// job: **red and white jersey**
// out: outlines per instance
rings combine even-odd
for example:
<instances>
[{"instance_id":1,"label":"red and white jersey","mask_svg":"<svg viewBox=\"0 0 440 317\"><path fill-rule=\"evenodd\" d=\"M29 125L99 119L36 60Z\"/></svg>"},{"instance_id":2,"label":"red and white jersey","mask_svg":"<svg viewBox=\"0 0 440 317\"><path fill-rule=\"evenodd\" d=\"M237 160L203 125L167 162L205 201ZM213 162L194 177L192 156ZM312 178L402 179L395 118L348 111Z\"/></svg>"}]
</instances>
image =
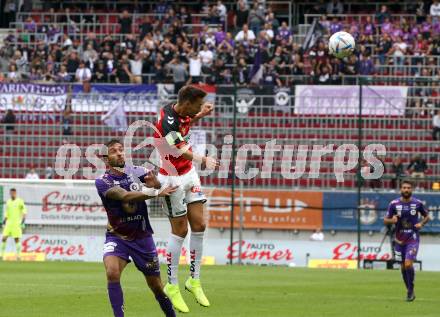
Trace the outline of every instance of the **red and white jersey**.
<instances>
[{"instance_id":1,"label":"red and white jersey","mask_svg":"<svg viewBox=\"0 0 440 317\"><path fill-rule=\"evenodd\" d=\"M176 157L170 154L169 148L174 147L181 148L189 144L189 134L191 119L191 117L180 117L174 109L175 104L170 104L161 109L158 121L156 125L157 130L154 134L154 138L167 142L161 142L157 147L162 160L162 167L159 172L163 175L170 175L170 170L163 167L167 160L176 170L178 175L183 175L190 171L192 167L192 162L180 156Z\"/></svg>"}]
</instances>

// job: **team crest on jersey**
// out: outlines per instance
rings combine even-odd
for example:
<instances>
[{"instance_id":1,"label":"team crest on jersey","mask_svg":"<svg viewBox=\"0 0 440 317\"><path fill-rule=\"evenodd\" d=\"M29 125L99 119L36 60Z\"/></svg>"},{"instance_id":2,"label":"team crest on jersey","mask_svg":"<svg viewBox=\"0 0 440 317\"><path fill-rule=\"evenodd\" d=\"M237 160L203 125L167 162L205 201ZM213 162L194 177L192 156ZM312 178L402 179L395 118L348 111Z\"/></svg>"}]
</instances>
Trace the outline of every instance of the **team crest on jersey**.
<instances>
[{"instance_id":1,"label":"team crest on jersey","mask_svg":"<svg viewBox=\"0 0 440 317\"><path fill-rule=\"evenodd\" d=\"M185 126L184 125L181 129L182 133L181 131L182 135L186 135L188 133L189 129L189 127Z\"/></svg>"},{"instance_id":2,"label":"team crest on jersey","mask_svg":"<svg viewBox=\"0 0 440 317\"><path fill-rule=\"evenodd\" d=\"M140 191L140 185L136 183L131 183L129 187L130 189L130 191Z\"/></svg>"},{"instance_id":3,"label":"team crest on jersey","mask_svg":"<svg viewBox=\"0 0 440 317\"><path fill-rule=\"evenodd\" d=\"M412 216L415 216L417 212L416 207L418 205L414 204L411 204L410 207L410 212Z\"/></svg>"}]
</instances>

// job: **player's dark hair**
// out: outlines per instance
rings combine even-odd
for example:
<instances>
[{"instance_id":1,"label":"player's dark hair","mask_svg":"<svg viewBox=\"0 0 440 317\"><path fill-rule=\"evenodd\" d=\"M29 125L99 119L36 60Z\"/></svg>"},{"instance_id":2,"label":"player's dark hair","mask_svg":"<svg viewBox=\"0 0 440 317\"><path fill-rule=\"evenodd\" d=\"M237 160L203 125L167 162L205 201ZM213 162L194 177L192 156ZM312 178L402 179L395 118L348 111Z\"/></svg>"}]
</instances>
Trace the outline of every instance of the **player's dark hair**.
<instances>
[{"instance_id":1,"label":"player's dark hair","mask_svg":"<svg viewBox=\"0 0 440 317\"><path fill-rule=\"evenodd\" d=\"M123 143L118 139L112 139L105 143L105 147L102 150L102 157L108 157L108 149L115 144L121 144L123 147Z\"/></svg>"},{"instance_id":2,"label":"player's dark hair","mask_svg":"<svg viewBox=\"0 0 440 317\"><path fill-rule=\"evenodd\" d=\"M10 192L16 192L17 191L16 188L12 188L11 187Z\"/></svg>"},{"instance_id":3,"label":"player's dark hair","mask_svg":"<svg viewBox=\"0 0 440 317\"><path fill-rule=\"evenodd\" d=\"M412 182L408 180L404 180L400 182L400 187L401 189L403 185L406 184L411 185L409 186L413 187L413 182Z\"/></svg>"},{"instance_id":4,"label":"player's dark hair","mask_svg":"<svg viewBox=\"0 0 440 317\"><path fill-rule=\"evenodd\" d=\"M107 148L108 148L115 144L119 144L123 145L123 143L118 139L112 139L105 144Z\"/></svg>"},{"instance_id":5,"label":"player's dark hair","mask_svg":"<svg viewBox=\"0 0 440 317\"><path fill-rule=\"evenodd\" d=\"M178 95L178 103L183 103L189 101L190 103L194 102L198 99L200 98L204 98L207 94L206 92L201 89L194 86L188 85L186 85L179 90Z\"/></svg>"}]
</instances>

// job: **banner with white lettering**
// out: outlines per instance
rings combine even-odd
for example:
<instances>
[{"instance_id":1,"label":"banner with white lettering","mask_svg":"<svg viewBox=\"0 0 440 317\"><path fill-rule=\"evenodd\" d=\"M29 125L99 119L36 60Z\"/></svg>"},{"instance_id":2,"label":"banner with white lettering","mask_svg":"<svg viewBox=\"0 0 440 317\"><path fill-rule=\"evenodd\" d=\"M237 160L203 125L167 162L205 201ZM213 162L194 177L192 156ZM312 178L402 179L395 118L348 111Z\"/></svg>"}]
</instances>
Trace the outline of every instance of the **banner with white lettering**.
<instances>
[{"instance_id":1,"label":"banner with white lettering","mask_svg":"<svg viewBox=\"0 0 440 317\"><path fill-rule=\"evenodd\" d=\"M355 115L359 114L359 86L307 85L297 85L295 88L295 114ZM406 104L407 99L408 87L400 86L372 86L364 85L362 92L362 113L365 115L383 115L404 116Z\"/></svg>"},{"instance_id":2,"label":"banner with white lettering","mask_svg":"<svg viewBox=\"0 0 440 317\"><path fill-rule=\"evenodd\" d=\"M322 192L316 192L312 191L306 192L292 191L244 189L242 193L235 196L237 206L243 203L243 227L247 229L253 228L258 229L305 229L310 230L318 228L322 228ZM229 228L231 220L230 215L231 190L227 189L216 188L208 192L207 210L209 215L209 227L214 228ZM239 212L235 214L234 224L237 228L240 223Z\"/></svg>"},{"instance_id":3,"label":"banner with white lettering","mask_svg":"<svg viewBox=\"0 0 440 317\"><path fill-rule=\"evenodd\" d=\"M42 84L20 83L0 83L0 111L4 111L8 109L11 109L15 111L37 111L48 112L55 111L55 112L63 110L65 107L67 96L67 89L65 85L50 85Z\"/></svg>"}]
</instances>

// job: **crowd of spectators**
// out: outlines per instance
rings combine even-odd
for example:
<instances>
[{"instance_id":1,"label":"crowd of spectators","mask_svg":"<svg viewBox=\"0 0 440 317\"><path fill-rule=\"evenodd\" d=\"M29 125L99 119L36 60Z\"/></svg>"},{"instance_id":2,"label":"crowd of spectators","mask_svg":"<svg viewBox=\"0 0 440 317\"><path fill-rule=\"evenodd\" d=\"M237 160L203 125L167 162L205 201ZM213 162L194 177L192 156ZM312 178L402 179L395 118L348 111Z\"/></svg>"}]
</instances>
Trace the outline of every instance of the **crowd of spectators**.
<instances>
[{"instance_id":1,"label":"crowd of spectators","mask_svg":"<svg viewBox=\"0 0 440 317\"><path fill-rule=\"evenodd\" d=\"M0 81L81 82L87 90L89 83L119 83L174 82L178 88L188 82L203 82L219 84L231 84L234 80L241 84L253 83L278 86L291 84L290 75L311 75L316 83L326 84L339 82L342 75L362 75L387 74L391 68L395 75L401 75L405 69L410 76L440 78L440 3L436 0L428 7L418 7L417 18L393 18L386 5L374 15L359 19L327 17L327 14L345 13L340 1L331 1L315 9L322 14L319 22L324 32L324 38L306 50L294 39L294 33L287 21L279 18L272 8L261 0L240 0L228 7L219 0L214 2L204 1L201 11L204 15L201 22L205 24L200 31L187 25L192 23L191 9L184 6L174 7L167 1L159 1L153 12L160 18L145 17L140 21L134 21L132 14L125 9L120 15L117 33L103 35L88 31L83 38L79 35L91 23L98 23L92 7L83 17L83 22L68 7L59 16L47 15L44 20L37 22L30 16L24 22L24 31L18 36L12 31L4 41L5 46L0 50ZM329 56L325 39L328 35L344 29L355 36L358 47L356 54L343 60ZM255 69L254 65L257 60L262 63L263 71L254 81Z\"/></svg>"}]
</instances>

